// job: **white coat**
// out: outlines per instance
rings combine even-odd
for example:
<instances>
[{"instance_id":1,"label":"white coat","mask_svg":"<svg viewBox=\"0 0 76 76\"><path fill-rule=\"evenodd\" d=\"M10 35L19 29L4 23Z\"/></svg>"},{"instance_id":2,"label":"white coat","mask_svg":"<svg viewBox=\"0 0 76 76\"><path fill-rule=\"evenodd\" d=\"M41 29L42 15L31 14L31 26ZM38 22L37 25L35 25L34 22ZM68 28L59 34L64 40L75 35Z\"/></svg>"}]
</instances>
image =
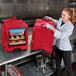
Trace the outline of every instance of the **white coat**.
<instances>
[{"instance_id":1,"label":"white coat","mask_svg":"<svg viewBox=\"0 0 76 76\"><path fill-rule=\"evenodd\" d=\"M54 35L56 39L56 45L60 50L67 51L71 51L72 49L72 48L69 37L71 36L73 32L74 26L70 21L70 20L66 22L66 23L61 26L62 22L62 21L61 17L57 22L57 28L54 34Z\"/></svg>"}]
</instances>

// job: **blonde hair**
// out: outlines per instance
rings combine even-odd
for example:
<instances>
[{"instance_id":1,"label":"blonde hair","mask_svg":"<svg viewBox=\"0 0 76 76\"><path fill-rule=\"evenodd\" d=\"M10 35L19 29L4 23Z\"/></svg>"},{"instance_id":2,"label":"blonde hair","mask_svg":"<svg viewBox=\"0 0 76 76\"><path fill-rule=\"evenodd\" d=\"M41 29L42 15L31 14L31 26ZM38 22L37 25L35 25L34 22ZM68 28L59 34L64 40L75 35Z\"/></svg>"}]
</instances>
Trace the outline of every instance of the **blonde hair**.
<instances>
[{"instance_id":1,"label":"blonde hair","mask_svg":"<svg viewBox=\"0 0 76 76\"><path fill-rule=\"evenodd\" d=\"M73 21L74 17L73 14L73 10L70 8L66 8L62 11L67 11L69 15L70 17L71 15L70 20L73 24L74 22Z\"/></svg>"}]
</instances>

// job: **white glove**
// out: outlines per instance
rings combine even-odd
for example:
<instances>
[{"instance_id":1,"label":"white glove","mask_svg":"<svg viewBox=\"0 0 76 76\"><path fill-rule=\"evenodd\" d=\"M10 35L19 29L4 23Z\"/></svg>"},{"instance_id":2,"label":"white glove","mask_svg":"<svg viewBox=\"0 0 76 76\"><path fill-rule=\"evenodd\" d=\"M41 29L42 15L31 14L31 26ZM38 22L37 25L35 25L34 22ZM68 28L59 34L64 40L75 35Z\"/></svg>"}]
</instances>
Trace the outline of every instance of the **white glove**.
<instances>
[{"instance_id":1,"label":"white glove","mask_svg":"<svg viewBox=\"0 0 76 76\"><path fill-rule=\"evenodd\" d=\"M53 27L51 24L47 23L43 26L47 26L45 27L51 30Z\"/></svg>"},{"instance_id":2,"label":"white glove","mask_svg":"<svg viewBox=\"0 0 76 76\"><path fill-rule=\"evenodd\" d=\"M52 18L48 16L44 16L46 20L52 20Z\"/></svg>"}]
</instances>

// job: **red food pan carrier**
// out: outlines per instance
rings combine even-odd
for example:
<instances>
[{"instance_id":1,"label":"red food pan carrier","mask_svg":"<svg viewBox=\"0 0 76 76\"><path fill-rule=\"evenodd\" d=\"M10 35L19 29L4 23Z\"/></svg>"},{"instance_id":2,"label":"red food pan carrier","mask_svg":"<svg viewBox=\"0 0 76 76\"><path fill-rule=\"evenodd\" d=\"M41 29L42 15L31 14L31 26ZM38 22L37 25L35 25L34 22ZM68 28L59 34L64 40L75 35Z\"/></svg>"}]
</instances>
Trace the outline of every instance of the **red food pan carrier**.
<instances>
[{"instance_id":1,"label":"red food pan carrier","mask_svg":"<svg viewBox=\"0 0 76 76\"><path fill-rule=\"evenodd\" d=\"M36 50L41 49L48 53L52 53L52 47L54 43L54 32L52 30L48 29L43 25L47 23L48 23L52 25L54 27L55 27L54 22L50 20L46 20L43 18L41 19L36 19L36 21L33 28L32 35L31 45L29 46L31 46L31 50Z\"/></svg>"},{"instance_id":2,"label":"red food pan carrier","mask_svg":"<svg viewBox=\"0 0 76 76\"><path fill-rule=\"evenodd\" d=\"M28 26L23 20L19 19L15 18L17 17L12 17L8 20L5 20L3 24L2 25L2 36L1 34L2 44L3 50L7 51L5 52L10 52L14 50L14 49L18 49L25 50L28 48Z\"/></svg>"}]
</instances>

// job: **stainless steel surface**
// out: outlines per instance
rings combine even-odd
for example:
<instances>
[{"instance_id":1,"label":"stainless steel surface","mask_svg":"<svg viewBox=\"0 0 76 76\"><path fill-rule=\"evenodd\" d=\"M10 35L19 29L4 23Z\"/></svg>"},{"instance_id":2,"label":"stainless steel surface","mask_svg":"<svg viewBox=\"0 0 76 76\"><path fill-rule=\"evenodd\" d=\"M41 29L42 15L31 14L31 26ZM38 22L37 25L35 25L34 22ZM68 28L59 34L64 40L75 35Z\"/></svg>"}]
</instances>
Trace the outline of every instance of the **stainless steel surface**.
<instances>
[{"instance_id":1,"label":"stainless steel surface","mask_svg":"<svg viewBox=\"0 0 76 76\"><path fill-rule=\"evenodd\" d=\"M5 74L3 75L7 76L7 64L5 64Z\"/></svg>"},{"instance_id":2,"label":"stainless steel surface","mask_svg":"<svg viewBox=\"0 0 76 76\"><path fill-rule=\"evenodd\" d=\"M19 17L27 17L28 15L28 18L30 13L29 9L30 7L29 2L30 4L29 0L0 0L0 9L1 13L0 11L0 17L3 18L14 16Z\"/></svg>"},{"instance_id":3,"label":"stainless steel surface","mask_svg":"<svg viewBox=\"0 0 76 76\"><path fill-rule=\"evenodd\" d=\"M68 4L69 0L57 0L57 11L56 15L57 13L56 17L58 18L61 17L61 13L64 8L68 7Z\"/></svg>"},{"instance_id":4,"label":"stainless steel surface","mask_svg":"<svg viewBox=\"0 0 76 76\"><path fill-rule=\"evenodd\" d=\"M76 24L74 24L74 29L73 33L70 38L72 40L76 39Z\"/></svg>"},{"instance_id":5,"label":"stainless steel surface","mask_svg":"<svg viewBox=\"0 0 76 76\"><path fill-rule=\"evenodd\" d=\"M56 18L56 17L60 17L60 12L61 14L62 9L68 6L67 4L68 0L0 0L0 18L5 18L9 17L14 16L21 18L27 18L36 17L34 18L38 17L42 17L46 15L48 15L52 16Z\"/></svg>"},{"instance_id":6,"label":"stainless steel surface","mask_svg":"<svg viewBox=\"0 0 76 76\"><path fill-rule=\"evenodd\" d=\"M0 42L0 66L6 64L10 63L23 58L30 56L34 54L40 53L40 51L31 51L30 49L30 45L32 34L32 28L29 28L29 32L28 41L28 49L26 50L18 50L18 49L14 51L10 52L5 52L2 48L2 44ZM0 33L0 35L1 35L1 34ZM0 38L0 40L1 40L1 39Z\"/></svg>"},{"instance_id":7,"label":"stainless steel surface","mask_svg":"<svg viewBox=\"0 0 76 76\"><path fill-rule=\"evenodd\" d=\"M67 5L68 1L69 0L50 0L52 1L49 0L49 9L50 7L49 11L49 15L53 17L59 19L57 18L61 17L61 12L64 8L68 7L68 3Z\"/></svg>"},{"instance_id":8,"label":"stainless steel surface","mask_svg":"<svg viewBox=\"0 0 76 76\"><path fill-rule=\"evenodd\" d=\"M47 15L48 15L48 11L49 9L48 4L48 0L31 0L30 2L30 6L31 14L30 12L31 17L41 17Z\"/></svg>"}]
</instances>

